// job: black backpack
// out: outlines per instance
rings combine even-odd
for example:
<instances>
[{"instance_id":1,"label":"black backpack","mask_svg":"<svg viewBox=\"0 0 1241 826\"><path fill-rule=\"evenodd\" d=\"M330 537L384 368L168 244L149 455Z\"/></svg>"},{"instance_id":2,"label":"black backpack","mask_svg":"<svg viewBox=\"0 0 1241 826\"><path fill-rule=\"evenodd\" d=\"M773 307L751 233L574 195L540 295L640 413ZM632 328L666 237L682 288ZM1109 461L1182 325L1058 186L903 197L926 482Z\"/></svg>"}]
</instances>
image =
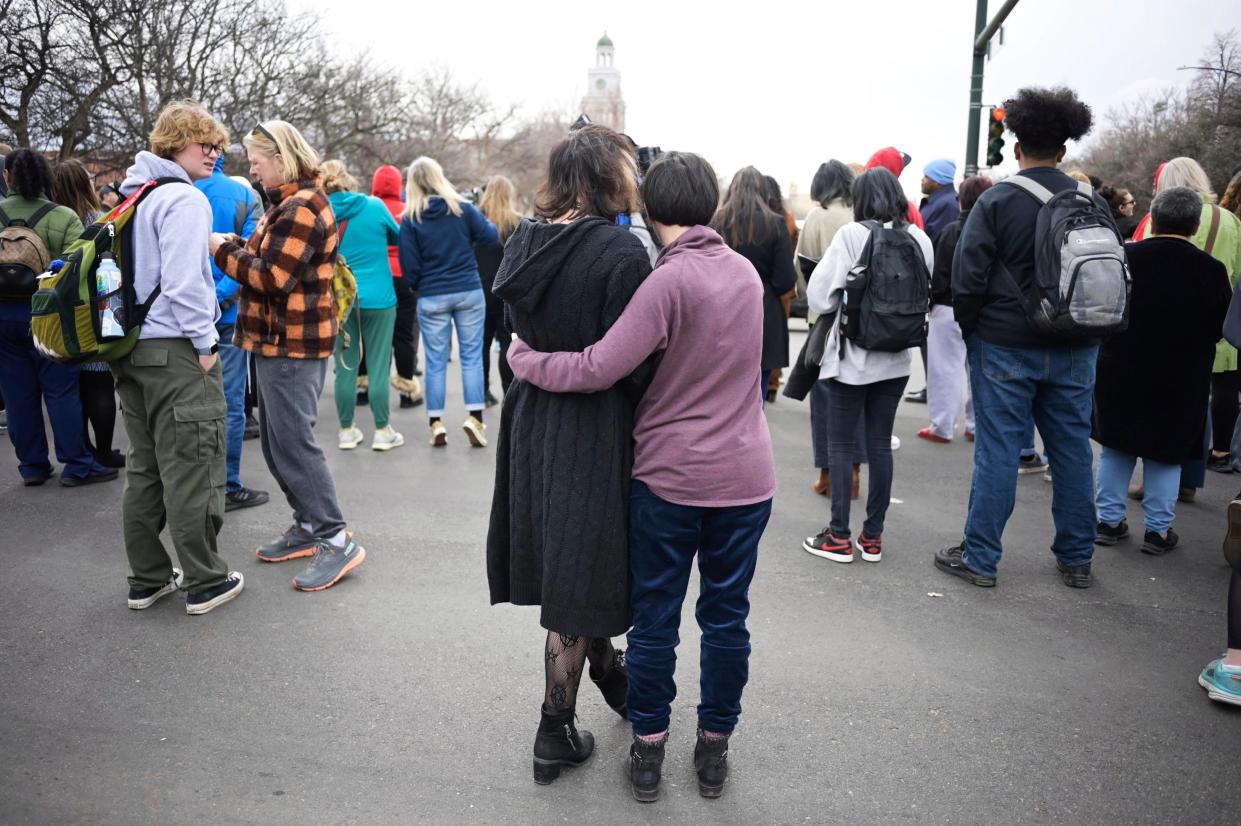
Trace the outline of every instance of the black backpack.
<instances>
[{"instance_id":1,"label":"black backpack","mask_svg":"<svg viewBox=\"0 0 1241 826\"><path fill-rule=\"evenodd\" d=\"M930 274L919 242L903 227L886 228L876 221L866 221L870 235L856 265L849 272L846 282L841 324L843 337L863 349L897 353L922 344L926 341L927 314L930 306Z\"/></svg>"},{"instance_id":2,"label":"black backpack","mask_svg":"<svg viewBox=\"0 0 1241 826\"><path fill-rule=\"evenodd\" d=\"M1040 205L1035 232L1035 266L1031 284L1022 297L1027 320L1031 328L1042 335L1068 342L1111 335L1125 331L1128 323L1131 280L1123 241L1107 211L1096 202L1089 184L1080 182L1076 188L1054 194L1030 178L1018 175L1000 182L1017 187L1037 200Z\"/></svg>"}]
</instances>

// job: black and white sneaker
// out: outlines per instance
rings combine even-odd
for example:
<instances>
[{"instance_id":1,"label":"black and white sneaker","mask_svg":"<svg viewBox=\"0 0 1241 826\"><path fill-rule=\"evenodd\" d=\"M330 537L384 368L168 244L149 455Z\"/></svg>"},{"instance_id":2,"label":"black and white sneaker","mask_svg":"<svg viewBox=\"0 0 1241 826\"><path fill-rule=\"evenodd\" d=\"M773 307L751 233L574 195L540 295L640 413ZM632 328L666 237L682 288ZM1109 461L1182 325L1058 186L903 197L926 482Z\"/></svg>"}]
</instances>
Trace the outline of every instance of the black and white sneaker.
<instances>
[{"instance_id":1,"label":"black and white sneaker","mask_svg":"<svg viewBox=\"0 0 1241 826\"><path fill-rule=\"evenodd\" d=\"M268 502L270 497L267 492L242 487L236 490L226 492L225 499L225 511L228 512L251 507L259 506Z\"/></svg>"},{"instance_id":2,"label":"black and white sneaker","mask_svg":"<svg viewBox=\"0 0 1241 826\"><path fill-rule=\"evenodd\" d=\"M225 581L213 587L197 593L188 595L186 602L186 610L188 615L199 615L204 614L236 598L244 588L244 577L240 572L230 571Z\"/></svg>"},{"instance_id":3,"label":"black and white sneaker","mask_svg":"<svg viewBox=\"0 0 1241 826\"><path fill-rule=\"evenodd\" d=\"M1023 475L1039 473L1043 473L1049 469L1048 462L1037 452L1030 455L1021 455L1019 463L1019 474Z\"/></svg>"},{"instance_id":4,"label":"black and white sneaker","mask_svg":"<svg viewBox=\"0 0 1241 826\"><path fill-rule=\"evenodd\" d=\"M163 597L175 592L179 589L183 581L183 573L181 569L174 567L172 578L162 586L140 587L130 587L128 597L128 608L135 610L143 610L150 607Z\"/></svg>"}]
</instances>

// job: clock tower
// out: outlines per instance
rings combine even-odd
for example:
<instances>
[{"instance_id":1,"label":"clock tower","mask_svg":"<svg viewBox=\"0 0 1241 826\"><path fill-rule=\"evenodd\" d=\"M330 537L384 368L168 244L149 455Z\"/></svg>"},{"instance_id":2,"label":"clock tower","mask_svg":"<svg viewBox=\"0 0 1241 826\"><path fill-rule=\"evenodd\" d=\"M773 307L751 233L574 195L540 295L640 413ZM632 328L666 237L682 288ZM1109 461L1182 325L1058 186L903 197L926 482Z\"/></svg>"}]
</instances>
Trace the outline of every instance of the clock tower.
<instances>
[{"instance_id":1,"label":"clock tower","mask_svg":"<svg viewBox=\"0 0 1241 826\"><path fill-rule=\"evenodd\" d=\"M596 58L596 65L588 71L588 85L587 92L581 103L582 110L592 122L607 126L619 132L623 132L625 125L625 106L620 87L620 73L613 65L613 43L606 33L597 41Z\"/></svg>"}]
</instances>

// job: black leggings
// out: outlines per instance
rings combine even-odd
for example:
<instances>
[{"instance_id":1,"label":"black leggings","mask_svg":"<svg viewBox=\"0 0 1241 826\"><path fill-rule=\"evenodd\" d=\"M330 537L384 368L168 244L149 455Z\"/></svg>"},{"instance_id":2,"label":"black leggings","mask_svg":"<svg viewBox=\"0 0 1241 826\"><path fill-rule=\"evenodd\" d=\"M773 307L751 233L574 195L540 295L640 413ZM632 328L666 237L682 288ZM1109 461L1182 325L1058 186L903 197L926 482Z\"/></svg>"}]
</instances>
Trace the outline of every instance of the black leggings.
<instances>
[{"instance_id":1,"label":"black leggings","mask_svg":"<svg viewBox=\"0 0 1241 826\"><path fill-rule=\"evenodd\" d=\"M1241 406L1239 395L1241 391L1241 370L1234 370L1212 374L1211 387L1212 450L1221 453L1229 453L1234 428Z\"/></svg>"},{"instance_id":2,"label":"black leggings","mask_svg":"<svg viewBox=\"0 0 1241 826\"><path fill-rule=\"evenodd\" d=\"M835 480L846 480L851 478L855 452L854 447L860 421L864 421L869 469L867 517L862 530L868 538L881 537L890 500L893 472L891 438L896 412L908 380L907 375L897 378L860 385L850 385L831 378L828 424L830 472ZM850 487L847 483L832 484L831 518L830 529L837 537L850 537Z\"/></svg>"},{"instance_id":3,"label":"black leggings","mask_svg":"<svg viewBox=\"0 0 1241 826\"><path fill-rule=\"evenodd\" d=\"M98 455L111 454L116 418L116 403L114 379L110 371L98 371L82 370L78 374L83 416L83 432L87 433L87 425L94 432L93 450Z\"/></svg>"},{"instance_id":4,"label":"black leggings","mask_svg":"<svg viewBox=\"0 0 1241 826\"><path fill-rule=\"evenodd\" d=\"M1241 650L1241 559L1232 570L1229 590L1227 616L1228 629L1227 648Z\"/></svg>"},{"instance_id":5,"label":"black leggings","mask_svg":"<svg viewBox=\"0 0 1241 826\"><path fill-rule=\"evenodd\" d=\"M503 390L507 392L514 376L507 362L507 353L508 347L511 342L511 334L505 327L503 323L503 314L502 310L498 313L488 313L484 321L483 361L485 392L490 393L492 343L498 340L499 344L499 353L498 366Z\"/></svg>"},{"instance_id":6,"label":"black leggings","mask_svg":"<svg viewBox=\"0 0 1241 826\"><path fill-rule=\"evenodd\" d=\"M398 300L396 320L393 333L394 360L398 375L405 379L413 379L416 370L420 330L417 318L417 306L418 296L417 292L405 286L403 281L397 281L396 288Z\"/></svg>"}]
</instances>

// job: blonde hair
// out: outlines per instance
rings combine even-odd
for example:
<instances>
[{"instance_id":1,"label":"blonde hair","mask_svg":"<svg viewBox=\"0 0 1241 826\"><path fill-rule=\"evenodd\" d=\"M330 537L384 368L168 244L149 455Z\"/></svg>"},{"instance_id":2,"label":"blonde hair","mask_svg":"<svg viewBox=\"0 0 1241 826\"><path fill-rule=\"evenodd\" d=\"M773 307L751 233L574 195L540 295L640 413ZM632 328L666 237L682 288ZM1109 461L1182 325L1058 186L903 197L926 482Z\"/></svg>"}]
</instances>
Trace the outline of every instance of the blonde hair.
<instances>
[{"instance_id":1,"label":"blonde hair","mask_svg":"<svg viewBox=\"0 0 1241 826\"><path fill-rule=\"evenodd\" d=\"M226 147L229 137L227 129L202 106L193 100L180 100L169 103L160 111L149 137L150 152L169 160L191 143L197 142Z\"/></svg>"},{"instance_id":2,"label":"blonde hair","mask_svg":"<svg viewBox=\"0 0 1241 826\"><path fill-rule=\"evenodd\" d=\"M258 127L244 138L243 142L247 149L254 148L266 155L279 160L284 183L314 179L319 176L321 162L319 154L309 145L299 131L289 123L279 120L260 122Z\"/></svg>"},{"instance_id":3,"label":"blonde hair","mask_svg":"<svg viewBox=\"0 0 1241 826\"><path fill-rule=\"evenodd\" d=\"M496 175L489 180L479 204L480 210L497 228L502 245L516 228L522 217L515 204L516 191L512 182L506 176Z\"/></svg>"},{"instance_id":4,"label":"blonde hair","mask_svg":"<svg viewBox=\"0 0 1241 826\"><path fill-rule=\"evenodd\" d=\"M1167 189L1178 187L1188 187L1204 197L1207 202L1214 203L1216 199L1216 193L1212 190L1208 176L1198 162L1188 157L1177 157L1167 162L1164 166L1157 183L1155 190L1156 195Z\"/></svg>"},{"instance_id":5,"label":"blonde hair","mask_svg":"<svg viewBox=\"0 0 1241 826\"><path fill-rule=\"evenodd\" d=\"M1075 169L1068 172L1067 175L1071 178L1082 183L1090 184L1091 182L1089 176L1080 169Z\"/></svg>"},{"instance_id":6,"label":"blonde hair","mask_svg":"<svg viewBox=\"0 0 1241 826\"><path fill-rule=\"evenodd\" d=\"M424 156L418 158L410 165L407 176L407 205L403 215L420 222L422 213L427 207L432 196L437 196L442 198L451 214L458 216L462 215L461 203L463 199L448 182L439 163L433 159Z\"/></svg>"},{"instance_id":7,"label":"blonde hair","mask_svg":"<svg viewBox=\"0 0 1241 826\"><path fill-rule=\"evenodd\" d=\"M344 191L356 191L358 184L356 180L348 171L344 161L333 159L323 163L320 171L324 190L329 194Z\"/></svg>"}]
</instances>

